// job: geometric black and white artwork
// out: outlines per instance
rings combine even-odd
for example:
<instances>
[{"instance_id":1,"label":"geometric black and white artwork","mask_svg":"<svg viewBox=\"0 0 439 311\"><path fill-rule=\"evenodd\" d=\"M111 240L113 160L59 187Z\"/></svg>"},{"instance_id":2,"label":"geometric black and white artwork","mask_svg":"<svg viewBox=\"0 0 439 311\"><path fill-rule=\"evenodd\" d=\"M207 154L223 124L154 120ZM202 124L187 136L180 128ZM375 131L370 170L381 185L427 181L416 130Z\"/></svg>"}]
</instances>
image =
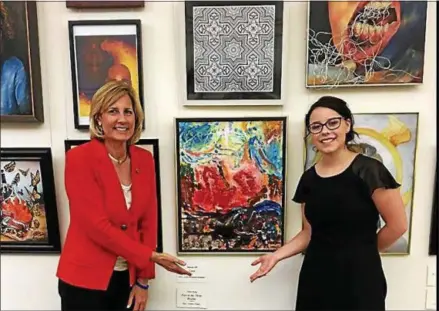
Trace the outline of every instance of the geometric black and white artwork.
<instances>
[{"instance_id":1,"label":"geometric black and white artwork","mask_svg":"<svg viewBox=\"0 0 439 311\"><path fill-rule=\"evenodd\" d=\"M192 100L256 99L281 99L282 42L283 1L186 1L186 55L187 85L187 99Z\"/></svg>"}]
</instances>

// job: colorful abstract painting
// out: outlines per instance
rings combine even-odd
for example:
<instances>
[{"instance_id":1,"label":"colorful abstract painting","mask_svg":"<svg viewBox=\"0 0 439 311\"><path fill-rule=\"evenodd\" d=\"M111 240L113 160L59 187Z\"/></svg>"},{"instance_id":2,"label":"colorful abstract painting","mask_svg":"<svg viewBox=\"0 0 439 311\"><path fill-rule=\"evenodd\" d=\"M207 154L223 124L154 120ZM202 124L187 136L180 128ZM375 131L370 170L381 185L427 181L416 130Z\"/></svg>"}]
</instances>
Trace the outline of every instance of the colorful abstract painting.
<instances>
[{"instance_id":1,"label":"colorful abstract painting","mask_svg":"<svg viewBox=\"0 0 439 311\"><path fill-rule=\"evenodd\" d=\"M188 253L199 252L208 253L235 252L246 253L274 251L282 245L284 240L286 137L286 117L269 117L265 118L176 119L177 152L178 200L178 243L179 253Z\"/></svg>"},{"instance_id":2,"label":"colorful abstract painting","mask_svg":"<svg viewBox=\"0 0 439 311\"><path fill-rule=\"evenodd\" d=\"M109 80L122 80L127 81L133 86L143 106L142 86L141 45L140 20L118 20L116 21L69 21L70 36L73 91L75 120L75 127L80 129L89 127L89 117L91 100L96 91Z\"/></svg>"},{"instance_id":3,"label":"colorful abstract painting","mask_svg":"<svg viewBox=\"0 0 439 311\"><path fill-rule=\"evenodd\" d=\"M410 253L411 229L411 223L413 208L413 202L414 180L418 125L418 113L398 113L394 114L378 113L376 114L354 114L354 129L359 134L352 146L359 152L363 154L374 158L382 162L401 186L400 190L405 207L407 216L409 223L409 230L384 253L387 254L401 254L405 255ZM306 148L305 169L309 168L319 160L320 154L316 152L308 138ZM384 225L384 221L381 218L378 229Z\"/></svg>"},{"instance_id":4,"label":"colorful abstract painting","mask_svg":"<svg viewBox=\"0 0 439 311\"><path fill-rule=\"evenodd\" d=\"M281 94L282 33L283 15L283 1L186 1L186 38L187 82L188 99L279 99Z\"/></svg>"},{"instance_id":5,"label":"colorful abstract painting","mask_svg":"<svg viewBox=\"0 0 439 311\"><path fill-rule=\"evenodd\" d=\"M306 83L307 87L367 86L376 85L396 85L419 84L423 82L423 72L425 53L425 41L427 1L309 1L307 61L307 76Z\"/></svg>"},{"instance_id":6,"label":"colorful abstract painting","mask_svg":"<svg viewBox=\"0 0 439 311\"><path fill-rule=\"evenodd\" d=\"M50 149L29 149L25 150L2 148L2 156L0 164L1 172L0 204L1 208L1 245L2 251L47 251L56 252L60 250L60 244L53 175L51 164Z\"/></svg>"}]
</instances>

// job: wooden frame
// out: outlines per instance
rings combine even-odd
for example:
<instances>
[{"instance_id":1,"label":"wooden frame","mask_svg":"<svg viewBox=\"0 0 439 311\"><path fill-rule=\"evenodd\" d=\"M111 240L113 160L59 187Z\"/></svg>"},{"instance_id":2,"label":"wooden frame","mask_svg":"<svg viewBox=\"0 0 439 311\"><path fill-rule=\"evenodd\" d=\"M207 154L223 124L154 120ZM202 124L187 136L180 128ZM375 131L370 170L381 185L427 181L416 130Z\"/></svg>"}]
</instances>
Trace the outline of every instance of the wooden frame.
<instances>
[{"instance_id":1,"label":"wooden frame","mask_svg":"<svg viewBox=\"0 0 439 311\"><path fill-rule=\"evenodd\" d=\"M220 101L241 100L246 100L234 102L233 105L255 105L247 100L266 101L281 100L283 39L283 1L185 1L185 8L186 92L187 101L185 106L198 105L230 105ZM211 22L208 11L212 8L220 8L214 11L214 16L218 19L225 16L224 20L216 20L215 23L219 23L219 33L215 32L214 28L209 32ZM226 11L221 11L222 7L232 7L244 10L233 17L227 16ZM253 23L260 23L261 33L252 33L248 30ZM250 11L244 7L251 7L261 15L252 21ZM197 9L204 11L196 13L195 20L193 11ZM229 29L227 34L222 29ZM274 6L268 10L266 6ZM216 36L222 37L218 41ZM251 36L255 37L252 41Z\"/></svg>"},{"instance_id":2,"label":"wooden frame","mask_svg":"<svg viewBox=\"0 0 439 311\"><path fill-rule=\"evenodd\" d=\"M431 215L432 215L430 231L429 248L429 255L433 256L437 256L438 250L438 216L439 218L438 211L438 202L439 186L437 178L437 163L436 165L436 169L434 185L433 196L433 202L432 211Z\"/></svg>"},{"instance_id":3,"label":"wooden frame","mask_svg":"<svg viewBox=\"0 0 439 311\"><path fill-rule=\"evenodd\" d=\"M161 196L161 190L160 167L159 140L157 139L141 139L135 144L138 146L148 150L151 152L154 158L155 168L156 182L157 204L158 209L157 214L158 218L157 233L157 252L163 252L163 236L162 219ZM76 146L89 142L91 140L65 140L65 152L66 152Z\"/></svg>"},{"instance_id":4,"label":"wooden frame","mask_svg":"<svg viewBox=\"0 0 439 311\"><path fill-rule=\"evenodd\" d=\"M103 1L97 0L99 1L93 0L95 1L66 1L66 7L72 9L113 9L136 8L143 8L145 5L145 1L132 1L128 0L122 1Z\"/></svg>"},{"instance_id":5,"label":"wooden frame","mask_svg":"<svg viewBox=\"0 0 439 311\"><path fill-rule=\"evenodd\" d=\"M143 87L142 44L141 21L137 19L133 20L85 20L69 21L68 25L69 29L70 53L73 99L74 121L75 129L89 129L89 113L91 99L95 92L109 79L123 79L131 82L138 96L142 107L144 107Z\"/></svg>"},{"instance_id":6,"label":"wooden frame","mask_svg":"<svg viewBox=\"0 0 439 311\"><path fill-rule=\"evenodd\" d=\"M286 171L287 117L245 117L241 118L175 118L177 197L177 249L179 254L250 254L270 252L274 251L284 244L286 206L285 201Z\"/></svg>"},{"instance_id":7,"label":"wooden frame","mask_svg":"<svg viewBox=\"0 0 439 311\"><path fill-rule=\"evenodd\" d=\"M1 210L1 253L59 253L61 249L60 235L57 208L51 150L50 148L1 148L1 169L2 185L0 194Z\"/></svg>"},{"instance_id":8,"label":"wooden frame","mask_svg":"<svg viewBox=\"0 0 439 311\"><path fill-rule=\"evenodd\" d=\"M6 123L6 122L17 123L44 123L44 116L40 60L39 42L38 29L38 20L36 2L32 1L0 1L1 13L5 15L0 17L4 22L1 27L5 27L0 35L2 46L0 49L0 82L2 86L0 106L0 121ZM7 22L12 19L14 23ZM24 24L20 22L24 20Z\"/></svg>"}]
</instances>

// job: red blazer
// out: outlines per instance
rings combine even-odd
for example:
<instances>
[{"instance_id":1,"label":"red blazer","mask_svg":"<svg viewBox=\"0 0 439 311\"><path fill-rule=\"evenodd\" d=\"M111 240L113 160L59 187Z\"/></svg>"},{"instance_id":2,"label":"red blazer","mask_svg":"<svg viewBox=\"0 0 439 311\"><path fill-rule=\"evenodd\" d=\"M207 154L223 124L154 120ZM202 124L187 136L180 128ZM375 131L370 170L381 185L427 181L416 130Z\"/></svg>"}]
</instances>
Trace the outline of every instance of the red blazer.
<instances>
[{"instance_id":1,"label":"red blazer","mask_svg":"<svg viewBox=\"0 0 439 311\"><path fill-rule=\"evenodd\" d=\"M70 284L91 289L98 289L105 290L108 286L117 257L121 256L127 260L129 268L131 285L138 277L151 279L155 278L155 265L150 259L152 251L156 249L157 241L157 204L155 178L155 168L153 158L150 152L134 145L129 147L132 171L132 200L131 209L127 209L122 189L116 172L106 150L104 144L96 139L92 141L69 150L66 155L65 176L65 185L70 207L70 223L61 255L57 272L57 277Z\"/></svg>"}]
</instances>

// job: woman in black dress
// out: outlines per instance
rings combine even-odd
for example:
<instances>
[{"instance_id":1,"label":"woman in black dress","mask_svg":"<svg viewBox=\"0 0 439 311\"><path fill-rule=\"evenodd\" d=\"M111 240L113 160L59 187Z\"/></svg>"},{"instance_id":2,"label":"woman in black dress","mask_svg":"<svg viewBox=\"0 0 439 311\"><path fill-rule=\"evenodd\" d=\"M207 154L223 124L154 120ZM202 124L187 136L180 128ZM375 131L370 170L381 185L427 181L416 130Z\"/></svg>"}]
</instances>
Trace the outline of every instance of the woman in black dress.
<instances>
[{"instance_id":1,"label":"woman in black dress","mask_svg":"<svg viewBox=\"0 0 439 311\"><path fill-rule=\"evenodd\" d=\"M322 156L318 162L302 174L293 201L302 204L303 229L290 241L275 252L261 257L254 261L252 265L260 264L259 269L249 278L252 282L268 273L279 261L306 251L299 278L296 310L385 310L385 300L387 292L386 278L383 272L380 253L390 246L407 231L407 221L398 184L383 164L377 160L352 151L348 143L354 139L354 120L351 112L344 101L336 97L324 96L312 105L305 119L307 130L312 139L312 143ZM378 231L379 214L387 224Z\"/></svg>"}]
</instances>

